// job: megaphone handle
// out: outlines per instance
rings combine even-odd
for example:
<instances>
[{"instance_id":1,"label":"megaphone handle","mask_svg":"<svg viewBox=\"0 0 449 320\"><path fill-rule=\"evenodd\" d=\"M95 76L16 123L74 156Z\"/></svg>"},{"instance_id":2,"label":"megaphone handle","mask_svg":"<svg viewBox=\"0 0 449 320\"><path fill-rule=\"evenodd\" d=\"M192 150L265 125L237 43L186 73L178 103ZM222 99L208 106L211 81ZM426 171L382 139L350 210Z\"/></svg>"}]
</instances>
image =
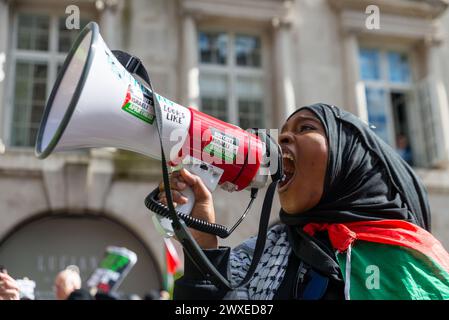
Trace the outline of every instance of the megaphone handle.
<instances>
[{"instance_id":1,"label":"megaphone handle","mask_svg":"<svg viewBox=\"0 0 449 320\"><path fill-rule=\"evenodd\" d=\"M209 191L212 192L215 190L221 176L224 170L214 166L206 163L197 159L191 161L186 156L185 161L187 162L183 164L183 168L187 170L191 173L196 175L201 178L202 181ZM190 214L193 208L195 201L195 197L192 189L188 186L182 191L182 195L188 199L188 203L178 206L177 206L176 210L185 214Z\"/></svg>"},{"instance_id":2,"label":"megaphone handle","mask_svg":"<svg viewBox=\"0 0 449 320\"><path fill-rule=\"evenodd\" d=\"M223 172L222 169L198 160L189 162L189 158L186 157L186 163L183 163L182 167L191 173L199 176L210 192L213 192L216 188ZM154 223L159 232L164 236L168 236L170 237L174 235L171 219L164 215L156 214L153 218ZM180 193L188 199L187 203L176 207L176 212L189 216L191 213L195 203L194 191L188 186ZM220 225L213 224L208 226L204 220L192 218L191 223L196 225L201 224L202 228L207 228L209 233L213 229L212 233L224 237L229 234L226 228ZM155 213L158 213L158 205L152 201L151 197L147 197L146 204L149 209L152 210L154 204ZM197 220L194 223L193 220Z\"/></svg>"},{"instance_id":3,"label":"megaphone handle","mask_svg":"<svg viewBox=\"0 0 449 320\"><path fill-rule=\"evenodd\" d=\"M189 215L191 212L195 203L195 196L193 191L191 187L189 186L187 186L181 193L182 195L188 199L187 203L180 205L176 207L176 210L182 213Z\"/></svg>"}]
</instances>

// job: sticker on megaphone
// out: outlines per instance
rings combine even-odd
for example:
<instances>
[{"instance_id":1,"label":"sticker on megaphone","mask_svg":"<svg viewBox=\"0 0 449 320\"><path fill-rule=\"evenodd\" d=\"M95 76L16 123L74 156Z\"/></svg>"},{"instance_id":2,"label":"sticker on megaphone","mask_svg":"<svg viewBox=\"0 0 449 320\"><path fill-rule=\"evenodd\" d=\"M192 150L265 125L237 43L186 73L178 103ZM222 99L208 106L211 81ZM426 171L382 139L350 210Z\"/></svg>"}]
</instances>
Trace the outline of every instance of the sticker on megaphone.
<instances>
[{"instance_id":1,"label":"sticker on megaphone","mask_svg":"<svg viewBox=\"0 0 449 320\"><path fill-rule=\"evenodd\" d=\"M123 247L109 246L106 249L105 256L98 267L91 276L87 282L87 285L93 293L100 292L108 294L116 290L126 276L137 261L137 255L132 251Z\"/></svg>"}]
</instances>

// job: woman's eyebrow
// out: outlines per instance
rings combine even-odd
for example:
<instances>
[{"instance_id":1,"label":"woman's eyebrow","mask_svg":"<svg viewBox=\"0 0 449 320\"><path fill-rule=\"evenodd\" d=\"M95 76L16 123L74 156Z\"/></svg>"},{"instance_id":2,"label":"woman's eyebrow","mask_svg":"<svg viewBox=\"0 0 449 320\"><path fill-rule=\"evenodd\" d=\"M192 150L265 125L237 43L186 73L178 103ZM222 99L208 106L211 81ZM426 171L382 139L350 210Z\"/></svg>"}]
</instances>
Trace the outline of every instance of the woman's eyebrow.
<instances>
[{"instance_id":1,"label":"woman's eyebrow","mask_svg":"<svg viewBox=\"0 0 449 320\"><path fill-rule=\"evenodd\" d=\"M318 124L322 124L321 123L319 120L319 119L316 118L311 116L302 115L298 115L298 118L303 121L308 120L314 121L318 123Z\"/></svg>"},{"instance_id":2,"label":"woman's eyebrow","mask_svg":"<svg viewBox=\"0 0 449 320\"><path fill-rule=\"evenodd\" d=\"M312 116L302 115L298 115L297 118L299 118L295 120L295 122L302 121L310 120L315 122L320 125L321 125L321 121L318 119ZM287 123L285 123L281 128L280 133L282 133L287 127Z\"/></svg>"},{"instance_id":3,"label":"woman's eyebrow","mask_svg":"<svg viewBox=\"0 0 449 320\"><path fill-rule=\"evenodd\" d=\"M287 125L285 123L281 128L280 132L282 133L285 129Z\"/></svg>"}]
</instances>

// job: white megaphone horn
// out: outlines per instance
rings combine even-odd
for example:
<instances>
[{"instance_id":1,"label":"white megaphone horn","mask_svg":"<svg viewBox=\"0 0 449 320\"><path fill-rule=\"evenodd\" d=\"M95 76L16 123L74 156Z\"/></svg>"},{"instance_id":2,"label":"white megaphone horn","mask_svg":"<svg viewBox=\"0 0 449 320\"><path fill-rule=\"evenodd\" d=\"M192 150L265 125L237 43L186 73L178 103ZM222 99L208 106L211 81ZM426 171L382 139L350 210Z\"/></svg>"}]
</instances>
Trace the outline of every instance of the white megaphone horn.
<instances>
[{"instance_id":1,"label":"white megaphone horn","mask_svg":"<svg viewBox=\"0 0 449 320\"><path fill-rule=\"evenodd\" d=\"M124 69L107 46L100 35L98 25L94 22L90 22L81 32L71 49L62 67L47 103L37 137L36 148L36 155L40 158L44 158L54 151L64 151L82 148L101 147L114 147L140 153L160 160L160 147L157 129L155 125L151 125L155 119L154 110L152 104L153 95L148 88L143 85ZM164 150L171 150L185 140L190 124L191 112L187 109L160 96L161 107L170 104L170 110L179 114L183 121L165 121L162 128L167 134L161 134L164 145ZM170 133L174 130L185 133L180 142L170 138Z\"/></svg>"}]
</instances>

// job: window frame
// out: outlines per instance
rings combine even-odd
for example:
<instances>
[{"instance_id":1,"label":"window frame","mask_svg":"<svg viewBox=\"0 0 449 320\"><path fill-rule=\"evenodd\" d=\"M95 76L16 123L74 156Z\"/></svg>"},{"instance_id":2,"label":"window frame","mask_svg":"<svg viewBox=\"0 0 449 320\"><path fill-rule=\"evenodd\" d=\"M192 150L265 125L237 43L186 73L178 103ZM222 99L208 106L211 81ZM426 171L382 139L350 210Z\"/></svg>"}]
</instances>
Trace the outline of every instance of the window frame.
<instances>
[{"instance_id":1,"label":"window frame","mask_svg":"<svg viewBox=\"0 0 449 320\"><path fill-rule=\"evenodd\" d=\"M269 63L270 60L268 47L269 45L268 38L266 34L255 29L242 27L237 28L225 24L217 25L200 24L197 29L197 37L200 32L211 33L224 33L228 36L227 61L225 65L202 63L198 45L198 63L199 77L205 74L220 75L226 78L228 85L228 99L227 112L228 122L240 126L238 104L238 97L236 88L239 77L254 77L260 79L264 92L262 97L263 127L267 127L273 124L268 120L271 118L269 105L271 104L270 84L267 75L270 68ZM260 41L260 46L261 62L260 67L246 66L237 66L235 46L235 39L238 34L258 37ZM200 87L199 102L199 110L202 111L201 98L201 89Z\"/></svg>"},{"instance_id":2,"label":"window frame","mask_svg":"<svg viewBox=\"0 0 449 320\"><path fill-rule=\"evenodd\" d=\"M48 7L40 8L33 8L24 6L12 11L12 16L9 27L11 31L8 41L9 45L8 52L10 61L8 70L5 103L4 125L3 134L5 138L4 143L8 150L27 151L31 152L34 146L22 146L12 145L12 131L14 110L15 98L16 66L18 61L22 61L30 63L42 62L47 65L46 94L46 99L48 99L56 79L58 66L62 64L67 56L68 52L59 52L58 48L59 26L59 19L67 16L64 11L59 9L64 7L52 8ZM27 50L17 48L18 34L18 18L20 14L45 15L49 17L49 46L47 51ZM83 19L95 19L95 13L83 13Z\"/></svg>"},{"instance_id":3,"label":"window frame","mask_svg":"<svg viewBox=\"0 0 449 320\"><path fill-rule=\"evenodd\" d=\"M387 110L386 116L391 120L388 123L388 136L392 147L397 148L396 143L395 134L396 130L391 100L389 97L392 92L397 92L405 95L411 105L410 99L414 99L415 81L416 77L415 72L416 65L414 56L414 52L401 46L381 46L374 44L364 44L363 42L358 45L358 73L359 81L364 85L365 91L367 88L380 89L385 90L385 106ZM388 52L393 51L407 55L410 69L410 79L408 83L392 82L389 77ZM365 80L361 78L360 65L360 49L377 50L379 54L380 80ZM368 107L366 95L364 92L364 99L368 114Z\"/></svg>"}]
</instances>

